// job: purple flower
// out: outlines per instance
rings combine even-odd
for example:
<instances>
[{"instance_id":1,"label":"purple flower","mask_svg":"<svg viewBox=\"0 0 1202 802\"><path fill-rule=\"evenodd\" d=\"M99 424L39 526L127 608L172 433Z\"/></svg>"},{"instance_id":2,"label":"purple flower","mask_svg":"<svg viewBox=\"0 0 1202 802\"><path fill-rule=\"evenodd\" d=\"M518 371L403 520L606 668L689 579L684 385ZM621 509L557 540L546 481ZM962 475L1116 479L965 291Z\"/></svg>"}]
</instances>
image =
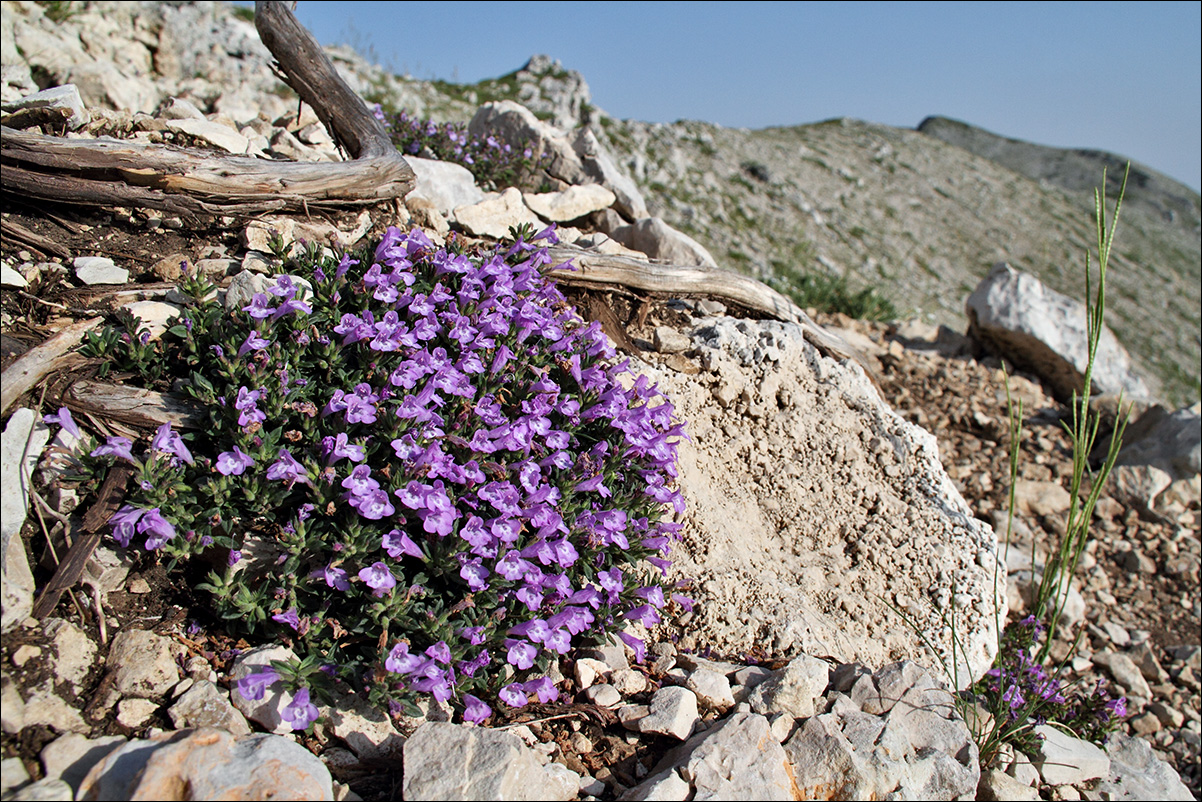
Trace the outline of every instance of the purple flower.
<instances>
[{"instance_id":1,"label":"purple flower","mask_svg":"<svg viewBox=\"0 0 1202 802\"><path fill-rule=\"evenodd\" d=\"M490 571L482 565L480 559L476 558L465 562L460 571L460 575L465 581L473 592L487 589L489 586L485 580L490 575Z\"/></svg>"},{"instance_id":2,"label":"purple flower","mask_svg":"<svg viewBox=\"0 0 1202 802\"><path fill-rule=\"evenodd\" d=\"M319 712L316 706L310 702L310 693L308 688L300 688L295 694L291 703L284 708L280 714L283 720L289 722L293 730L305 730L318 718Z\"/></svg>"},{"instance_id":3,"label":"purple flower","mask_svg":"<svg viewBox=\"0 0 1202 802\"><path fill-rule=\"evenodd\" d=\"M484 627L466 627L458 631L459 635L466 637L471 645L479 645L487 639L484 633Z\"/></svg>"},{"instance_id":4,"label":"purple flower","mask_svg":"<svg viewBox=\"0 0 1202 802\"><path fill-rule=\"evenodd\" d=\"M348 574L345 569L329 566L324 569L323 576L328 586L339 591L345 591L349 590Z\"/></svg>"},{"instance_id":5,"label":"purple flower","mask_svg":"<svg viewBox=\"0 0 1202 802\"><path fill-rule=\"evenodd\" d=\"M425 556L420 547L406 534L398 529L394 529L384 535L382 539L382 546L392 559L400 560L405 554L423 560Z\"/></svg>"},{"instance_id":6,"label":"purple flower","mask_svg":"<svg viewBox=\"0 0 1202 802\"><path fill-rule=\"evenodd\" d=\"M238 350L238 357L242 357L252 351L259 351L267 348L272 342L259 336L257 332L252 330Z\"/></svg>"},{"instance_id":7,"label":"purple flower","mask_svg":"<svg viewBox=\"0 0 1202 802\"><path fill-rule=\"evenodd\" d=\"M232 451L223 452L219 455L215 464L216 470L223 475L242 475L246 469L254 466L254 459L242 451L235 445Z\"/></svg>"},{"instance_id":8,"label":"purple flower","mask_svg":"<svg viewBox=\"0 0 1202 802\"><path fill-rule=\"evenodd\" d=\"M287 449L282 448L278 452L278 460L267 469L266 478L270 480L279 480L291 484L297 482L310 483L305 468L291 456Z\"/></svg>"},{"instance_id":9,"label":"purple flower","mask_svg":"<svg viewBox=\"0 0 1202 802\"><path fill-rule=\"evenodd\" d=\"M427 660L421 656L409 653L409 643L401 642L393 647L385 661L385 668L389 671L395 673L410 674Z\"/></svg>"},{"instance_id":10,"label":"purple flower","mask_svg":"<svg viewBox=\"0 0 1202 802\"><path fill-rule=\"evenodd\" d=\"M330 458L330 464L336 463L339 459L346 458L356 463L364 462L366 458L365 448L361 445L349 443L348 435L344 432L340 432L333 438L328 437L323 440L323 444Z\"/></svg>"},{"instance_id":11,"label":"purple flower","mask_svg":"<svg viewBox=\"0 0 1202 802\"><path fill-rule=\"evenodd\" d=\"M272 620L289 625L295 631L300 628L300 620L295 606L286 611L272 616Z\"/></svg>"},{"instance_id":12,"label":"purple flower","mask_svg":"<svg viewBox=\"0 0 1202 802\"><path fill-rule=\"evenodd\" d=\"M257 320L261 320L270 316L274 310L270 307L270 300L269 296L263 293L254 293L250 304L241 309L246 312L253 318Z\"/></svg>"},{"instance_id":13,"label":"purple flower","mask_svg":"<svg viewBox=\"0 0 1202 802\"><path fill-rule=\"evenodd\" d=\"M464 721L476 724L480 724L492 715L492 710L485 702L470 694L464 694L465 709L463 715Z\"/></svg>"},{"instance_id":14,"label":"purple flower","mask_svg":"<svg viewBox=\"0 0 1202 802\"><path fill-rule=\"evenodd\" d=\"M312 313L312 307L307 303L294 299L290 299L283 302L274 312L271 316L273 321L288 314L298 312L308 314Z\"/></svg>"},{"instance_id":15,"label":"purple flower","mask_svg":"<svg viewBox=\"0 0 1202 802\"><path fill-rule=\"evenodd\" d=\"M349 504L357 510L362 517L371 520L378 520L393 515L396 510L391 503L387 492L381 489L375 489L363 495L352 496L349 500Z\"/></svg>"},{"instance_id":16,"label":"purple flower","mask_svg":"<svg viewBox=\"0 0 1202 802\"><path fill-rule=\"evenodd\" d=\"M529 642L517 640L508 639L504 642L508 648L507 661L510 664L515 666L519 669L527 669L533 665L534 658L538 655L538 648Z\"/></svg>"},{"instance_id":17,"label":"purple flower","mask_svg":"<svg viewBox=\"0 0 1202 802\"><path fill-rule=\"evenodd\" d=\"M559 696L559 692L555 685L550 678L545 676L540 678L529 681L523 684L523 691L527 693L536 693L540 702L548 704L557 700Z\"/></svg>"},{"instance_id":18,"label":"purple flower","mask_svg":"<svg viewBox=\"0 0 1202 802\"><path fill-rule=\"evenodd\" d=\"M151 444L151 448L158 451L169 454L188 464L193 464L193 459L191 454L184 444L179 434L172 430L170 423L165 423L158 428Z\"/></svg>"},{"instance_id":19,"label":"purple flower","mask_svg":"<svg viewBox=\"0 0 1202 802\"><path fill-rule=\"evenodd\" d=\"M74 421L68 408L64 406L59 408L58 414L44 415L44 421L50 423L57 423L67 432L76 439L82 438L82 433Z\"/></svg>"},{"instance_id":20,"label":"purple flower","mask_svg":"<svg viewBox=\"0 0 1202 802\"><path fill-rule=\"evenodd\" d=\"M641 663L645 660L646 648L644 641L636 637L627 634L623 632L618 632L618 637L628 646L634 651L636 662Z\"/></svg>"},{"instance_id":21,"label":"purple flower","mask_svg":"<svg viewBox=\"0 0 1202 802\"><path fill-rule=\"evenodd\" d=\"M146 550L156 550L164 545L176 535L175 527L162 516L158 507L145 511L137 525L138 534L145 534L149 533L145 545Z\"/></svg>"},{"instance_id":22,"label":"purple flower","mask_svg":"<svg viewBox=\"0 0 1202 802\"><path fill-rule=\"evenodd\" d=\"M500 689L498 696L502 702L513 708L519 708L525 706L528 702L528 696L523 687L523 683L512 683Z\"/></svg>"},{"instance_id":23,"label":"purple flower","mask_svg":"<svg viewBox=\"0 0 1202 802\"><path fill-rule=\"evenodd\" d=\"M132 463L137 463L132 454L132 440L119 436L110 436L104 445L99 446L91 452L91 456L112 456L124 459Z\"/></svg>"},{"instance_id":24,"label":"purple flower","mask_svg":"<svg viewBox=\"0 0 1202 802\"><path fill-rule=\"evenodd\" d=\"M227 565L231 567L239 562L242 558L241 550L231 549L227 557Z\"/></svg>"},{"instance_id":25,"label":"purple flower","mask_svg":"<svg viewBox=\"0 0 1202 802\"><path fill-rule=\"evenodd\" d=\"M444 641L439 641L426 649L425 654L432 659L439 663L446 664L450 663L451 659L450 649Z\"/></svg>"},{"instance_id":26,"label":"purple flower","mask_svg":"<svg viewBox=\"0 0 1202 802\"><path fill-rule=\"evenodd\" d=\"M651 605L641 605L626 612L625 617L631 620L637 621L649 628L661 622L661 617Z\"/></svg>"},{"instance_id":27,"label":"purple flower","mask_svg":"<svg viewBox=\"0 0 1202 802\"><path fill-rule=\"evenodd\" d=\"M279 678L278 673L270 668L260 672L252 673L237 681L236 686L239 693L248 701L257 701L263 699L267 688L276 682Z\"/></svg>"},{"instance_id":28,"label":"purple flower","mask_svg":"<svg viewBox=\"0 0 1202 802\"><path fill-rule=\"evenodd\" d=\"M146 510L125 505L110 517L109 522L112 527L112 533L115 540L123 547L128 548L133 536L137 533L136 524Z\"/></svg>"},{"instance_id":29,"label":"purple flower","mask_svg":"<svg viewBox=\"0 0 1202 802\"><path fill-rule=\"evenodd\" d=\"M388 568L383 562L378 561L370 566L359 571L358 577L373 589L375 597L382 597L391 591L396 585L396 580Z\"/></svg>"}]
</instances>

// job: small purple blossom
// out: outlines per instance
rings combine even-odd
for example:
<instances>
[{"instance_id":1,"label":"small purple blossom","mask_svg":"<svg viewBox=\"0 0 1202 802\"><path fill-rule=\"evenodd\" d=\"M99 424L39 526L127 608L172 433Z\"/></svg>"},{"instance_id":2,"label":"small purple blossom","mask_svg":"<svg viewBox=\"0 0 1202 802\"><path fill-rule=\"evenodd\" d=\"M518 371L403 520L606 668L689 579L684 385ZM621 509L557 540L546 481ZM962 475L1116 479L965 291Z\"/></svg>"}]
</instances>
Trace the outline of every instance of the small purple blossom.
<instances>
[{"instance_id":1,"label":"small purple blossom","mask_svg":"<svg viewBox=\"0 0 1202 802\"><path fill-rule=\"evenodd\" d=\"M136 464L132 451L133 442L128 438L117 436L110 436L103 445L99 446L91 452L91 456L112 456L123 459Z\"/></svg>"},{"instance_id":2,"label":"small purple blossom","mask_svg":"<svg viewBox=\"0 0 1202 802\"><path fill-rule=\"evenodd\" d=\"M528 695L525 690L522 683L512 683L503 687L498 694L498 698L507 705L514 708L519 708L525 706L528 702Z\"/></svg>"},{"instance_id":3,"label":"small purple blossom","mask_svg":"<svg viewBox=\"0 0 1202 802\"><path fill-rule=\"evenodd\" d=\"M255 464L253 458L243 452L237 446L233 446L233 450L220 453L215 463L215 469L224 476L241 475Z\"/></svg>"},{"instance_id":4,"label":"small purple blossom","mask_svg":"<svg viewBox=\"0 0 1202 802\"><path fill-rule=\"evenodd\" d=\"M66 432L76 439L81 439L83 434L74 421L68 408L64 406L60 407L57 414L45 415L43 418L45 422L59 424L62 428Z\"/></svg>"},{"instance_id":5,"label":"small purple blossom","mask_svg":"<svg viewBox=\"0 0 1202 802\"><path fill-rule=\"evenodd\" d=\"M278 681L279 675L275 670L267 669L262 671L249 674L237 681L236 686L239 693L248 701L258 701L264 698L266 689Z\"/></svg>"},{"instance_id":6,"label":"small purple blossom","mask_svg":"<svg viewBox=\"0 0 1202 802\"><path fill-rule=\"evenodd\" d=\"M289 722L294 731L306 730L318 718L319 712L317 708L310 700L310 692L308 688L300 688L295 694L291 702L281 711L280 715L283 720Z\"/></svg>"},{"instance_id":7,"label":"small purple blossom","mask_svg":"<svg viewBox=\"0 0 1202 802\"><path fill-rule=\"evenodd\" d=\"M358 577L373 589L375 597L381 597L389 593L397 584L395 578L387 566L382 562L378 561L359 571Z\"/></svg>"},{"instance_id":8,"label":"small purple blossom","mask_svg":"<svg viewBox=\"0 0 1202 802\"><path fill-rule=\"evenodd\" d=\"M492 715L493 711L488 705L478 698L470 694L464 694L465 708L463 714L464 721L476 724L482 723Z\"/></svg>"},{"instance_id":9,"label":"small purple blossom","mask_svg":"<svg viewBox=\"0 0 1202 802\"><path fill-rule=\"evenodd\" d=\"M176 533L175 527L161 515L160 509L156 507L144 512L137 524L137 530L139 534L147 534L147 539L145 545L146 550L156 550L175 537Z\"/></svg>"}]
</instances>

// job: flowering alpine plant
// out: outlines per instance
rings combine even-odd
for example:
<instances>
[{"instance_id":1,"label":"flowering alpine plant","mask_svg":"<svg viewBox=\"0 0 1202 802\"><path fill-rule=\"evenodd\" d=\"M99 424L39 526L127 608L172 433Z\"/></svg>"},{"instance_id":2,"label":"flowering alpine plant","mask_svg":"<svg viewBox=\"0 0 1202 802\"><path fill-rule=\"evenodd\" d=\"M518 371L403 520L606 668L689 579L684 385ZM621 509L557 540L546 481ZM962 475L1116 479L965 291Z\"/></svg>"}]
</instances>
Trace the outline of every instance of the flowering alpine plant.
<instances>
[{"instance_id":1,"label":"flowering alpine plant","mask_svg":"<svg viewBox=\"0 0 1202 802\"><path fill-rule=\"evenodd\" d=\"M141 467L138 483L112 520L112 535L123 545L149 550L210 571L200 587L211 593L218 615L266 640L284 641L304 657L301 668L279 664L238 683L243 696L257 699L276 682L293 694L285 719L304 729L317 717L314 704L337 680L367 691L378 705L410 712L423 696L458 707L466 721L485 722L497 702L514 708L559 696L546 669L572 647L618 634L642 656L637 624L653 626L689 600L674 593L666 578L667 554L680 529L667 515L684 511L676 480L676 441L683 433L670 404L644 376L630 376L597 324L584 324L541 270L551 259L539 240L555 241L554 227L490 250L467 250L460 239L438 247L421 232L390 228L376 247L336 256L311 248L240 309L226 313L204 281L189 274L182 289L193 299L154 356L167 367L143 365L143 376L177 376L204 408L198 430L160 429L139 461L132 441L114 436L85 458L101 468L118 459ZM95 343L122 341L102 334Z\"/></svg>"},{"instance_id":2,"label":"flowering alpine plant","mask_svg":"<svg viewBox=\"0 0 1202 802\"><path fill-rule=\"evenodd\" d=\"M991 713L999 730L997 742L1010 742L1031 756L1038 752L1038 737L1033 730L1033 726L1051 723L1071 731L1076 737L1100 744L1119 726L1126 715L1126 699L1116 695L1100 680L1091 688L1067 688L1059 678L1059 672L1049 673L1047 668L1031 657L1046 629L1033 615L1007 626L995 664L969 691Z\"/></svg>"},{"instance_id":3,"label":"flowering alpine plant","mask_svg":"<svg viewBox=\"0 0 1202 802\"><path fill-rule=\"evenodd\" d=\"M481 187L491 190L514 186L536 188L532 185L541 168L550 161L548 154L536 152L527 144L506 142L498 133L488 133L482 138L469 135L465 125L450 122L440 123L411 116L405 109L389 115L378 103L374 105L374 114L388 129L394 145L407 156L423 156L456 163L468 169Z\"/></svg>"}]
</instances>

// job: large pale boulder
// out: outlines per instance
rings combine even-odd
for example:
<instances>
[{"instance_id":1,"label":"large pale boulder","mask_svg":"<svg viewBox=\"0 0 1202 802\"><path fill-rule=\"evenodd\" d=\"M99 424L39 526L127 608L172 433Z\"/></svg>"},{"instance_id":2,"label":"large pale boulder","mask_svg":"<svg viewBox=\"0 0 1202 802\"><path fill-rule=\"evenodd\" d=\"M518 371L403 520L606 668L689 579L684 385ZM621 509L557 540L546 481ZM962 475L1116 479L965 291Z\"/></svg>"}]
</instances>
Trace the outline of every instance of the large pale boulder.
<instances>
[{"instance_id":1,"label":"large pale boulder","mask_svg":"<svg viewBox=\"0 0 1202 802\"><path fill-rule=\"evenodd\" d=\"M322 761L299 744L276 735L257 735L239 738L215 727L164 733L147 740L134 740L111 752L91 770L81 784L76 798L81 800L122 799L333 800L332 777Z\"/></svg>"},{"instance_id":2,"label":"large pale boulder","mask_svg":"<svg viewBox=\"0 0 1202 802\"><path fill-rule=\"evenodd\" d=\"M460 206L454 210L454 215L459 224L471 235L479 237L503 238L509 236L509 228L524 224L531 224L538 230L546 225L523 202L521 190L511 187L499 194L493 193L480 202L467 206Z\"/></svg>"},{"instance_id":3,"label":"large pale boulder","mask_svg":"<svg viewBox=\"0 0 1202 802\"><path fill-rule=\"evenodd\" d=\"M706 248L689 236L673 228L657 216L640 220L633 224L620 227L611 232L610 236L624 246L644 253L654 259L677 265L717 267L716 262Z\"/></svg>"},{"instance_id":4,"label":"large pale boulder","mask_svg":"<svg viewBox=\"0 0 1202 802\"><path fill-rule=\"evenodd\" d=\"M463 166L451 162L407 156L404 158L416 174L416 184L406 197L407 202L419 198L425 199L444 216L448 216L458 206L470 206L484 200L485 194L476 184L471 172Z\"/></svg>"},{"instance_id":5,"label":"large pale boulder","mask_svg":"<svg viewBox=\"0 0 1202 802\"><path fill-rule=\"evenodd\" d=\"M482 139L493 133L504 141L517 146L526 145L536 153L544 153L549 156L548 173L570 184L581 184L590 182L587 172L566 134L553 126L538 119L529 109L511 100L487 103L479 107L468 126L469 133Z\"/></svg>"},{"instance_id":6,"label":"large pale boulder","mask_svg":"<svg viewBox=\"0 0 1202 802\"><path fill-rule=\"evenodd\" d=\"M523 197L526 205L543 219L553 222L567 222L609 207L614 203L615 197L614 193L603 186L595 184L587 184L570 187L562 191L542 193L525 193Z\"/></svg>"},{"instance_id":7,"label":"large pale boulder","mask_svg":"<svg viewBox=\"0 0 1202 802\"><path fill-rule=\"evenodd\" d=\"M19 535L30 506L29 479L49 438L50 430L31 409L22 407L13 412L3 432L0 456L0 474L3 480L0 492L0 526L2 530L2 546L0 550L0 583L3 597L2 630L7 633L27 617L32 609L34 582L23 540Z\"/></svg>"},{"instance_id":8,"label":"large pale boulder","mask_svg":"<svg viewBox=\"0 0 1202 802\"><path fill-rule=\"evenodd\" d=\"M995 612L1005 621L1005 580L993 583L998 544L991 526L975 518L941 466L935 436L896 415L859 367L825 357L809 344L796 324L723 318L699 318L688 331L697 374L648 366L640 368L670 398L689 438L679 440L679 483L684 503L682 540L673 547L669 579L688 580L697 603L683 645L733 656L756 650L783 658L800 652L875 666L909 658L931 668L940 665L923 644L929 639L950 663L952 647L946 616L955 615L959 683L964 686L989 668L996 650Z\"/></svg>"},{"instance_id":9,"label":"large pale boulder","mask_svg":"<svg viewBox=\"0 0 1202 802\"><path fill-rule=\"evenodd\" d=\"M612 158L588 128L582 128L573 141L573 147L582 162L585 171L592 179L611 190L617 196L614 205L617 210L631 220L638 220L649 216L645 200L634 181L620 170Z\"/></svg>"},{"instance_id":10,"label":"large pale boulder","mask_svg":"<svg viewBox=\"0 0 1202 802\"><path fill-rule=\"evenodd\" d=\"M1138 439L1126 440L1117 460L1118 465L1149 465L1160 468L1174 480L1192 477L1202 471L1202 403L1196 403L1189 407L1184 407L1164 417L1149 431Z\"/></svg>"},{"instance_id":11,"label":"large pale boulder","mask_svg":"<svg viewBox=\"0 0 1202 802\"><path fill-rule=\"evenodd\" d=\"M745 799L750 800L791 800L797 798L784 748L772 738L766 717L750 713L736 713L666 754L647 779L627 793L626 799L683 799L687 796L668 797L662 794L669 788L688 793L690 785L693 800Z\"/></svg>"},{"instance_id":12,"label":"large pale boulder","mask_svg":"<svg viewBox=\"0 0 1202 802\"><path fill-rule=\"evenodd\" d=\"M1047 287L1034 277L1015 269L1005 262L998 262L965 302L970 335L1004 357L1041 377L1063 398L1084 394L1084 374L1088 359L1086 306ZM1134 370L1130 356L1108 328L1102 328L1089 394L1123 392L1127 398L1148 398L1152 391Z\"/></svg>"},{"instance_id":13,"label":"large pale boulder","mask_svg":"<svg viewBox=\"0 0 1202 802\"><path fill-rule=\"evenodd\" d=\"M533 752L514 733L427 721L416 730L404 745L404 781L403 798L407 800L472 799L535 800L567 800L576 798L579 788L578 777L571 772L541 765Z\"/></svg>"},{"instance_id":14,"label":"large pale boulder","mask_svg":"<svg viewBox=\"0 0 1202 802\"><path fill-rule=\"evenodd\" d=\"M834 690L821 707L830 711L804 720L785 745L802 798L872 799L877 798L930 800L970 798L977 788L980 776L979 755L967 726L955 711L950 690L914 663L905 662L888 665L874 674L861 673L852 683L847 695Z\"/></svg>"}]
</instances>

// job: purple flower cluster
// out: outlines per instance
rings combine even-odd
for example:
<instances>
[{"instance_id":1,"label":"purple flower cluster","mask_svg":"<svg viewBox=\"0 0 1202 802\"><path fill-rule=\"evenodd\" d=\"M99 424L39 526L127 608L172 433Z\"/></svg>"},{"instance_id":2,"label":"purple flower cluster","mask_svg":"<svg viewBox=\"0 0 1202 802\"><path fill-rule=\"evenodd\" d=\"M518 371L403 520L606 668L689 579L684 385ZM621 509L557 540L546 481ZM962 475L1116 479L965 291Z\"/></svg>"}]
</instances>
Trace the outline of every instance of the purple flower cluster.
<instances>
[{"instance_id":1,"label":"purple flower cluster","mask_svg":"<svg viewBox=\"0 0 1202 802\"><path fill-rule=\"evenodd\" d=\"M1126 714L1125 698L1114 696L1102 681L1089 691L1067 688L1060 679L1057 672L1049 673L1047 668L1031 659L1033 649L1045 631L1045 626L1031 615L1007 627L995 664L971 690L1011 735L1010 740L1031 755L1035 752L1034 735L1029 725L1054 722L1071 730L1081 738L1101 744Z\"/></svg>"},{"instance_id":2,"label":"purple flower cluster","mask_svg":"<svg viewBox=\"0 0 1202 802\"><path fill-rule=\"evenodd\" d=\"M438 123L412 116L404 110L391 115L385 113L377 103L374 115L389 128L392 139L398 150L407 155L420 155L460 164L471 171L478 184L490 190L518 185L532 176L538 165L546 160L545 154L537 154L527 145L505 142L493 133L481 138L469 135L464 125L455 123Z\"/></svg>"},{"instance_id":3,"label":"purple flower cluster","mask_svg":"<svg viewBox=\"0 0 1202 802\"><path fill-rule=\"evenodd\" d=\"M585 325L541 271L551 263L547 251L523 240L490 253L438 247L423 234L390 228L376 248L311 265L312 284L301 301L299 277L281 276L232 318L195 312L191 350L223 384L212 410L211 448L195 460L169 428L157 433L151 451L168 456L184 487L197 487L209 502L171 507L191 549L211 543L233 555L247 554L249 533L267 534L279 558L227 570L246 590L216 593L217 606L229 619L242 617L250 599L263 599L261 621L313 655L335 654L379 699L410 700L417 694L462 703L466 720L480 722L493 713L481 696L515 706L555 699L558 691L541 673L576 643L634 626L654 627L664 621L671 606L692 604L665 584L669 550L681 527L664 519L667 509L684 510L676 480L676 440L684 435L670 404L644 376L629 377L597 323ZM114 519L114 534L123 543L146 533L148 549L175 536L163 509L124 508ZM307 689L294 695L292 726L313 721ZM132 443L114 438L95 452L132 460ZM618 633L643 660L644 643L633 631ZM502 664L517 675L502 689L495 669ZM356 622L353 640L341 622ZM533 237L554 238L553 228Z\"/></svg>"}]
</instances>

